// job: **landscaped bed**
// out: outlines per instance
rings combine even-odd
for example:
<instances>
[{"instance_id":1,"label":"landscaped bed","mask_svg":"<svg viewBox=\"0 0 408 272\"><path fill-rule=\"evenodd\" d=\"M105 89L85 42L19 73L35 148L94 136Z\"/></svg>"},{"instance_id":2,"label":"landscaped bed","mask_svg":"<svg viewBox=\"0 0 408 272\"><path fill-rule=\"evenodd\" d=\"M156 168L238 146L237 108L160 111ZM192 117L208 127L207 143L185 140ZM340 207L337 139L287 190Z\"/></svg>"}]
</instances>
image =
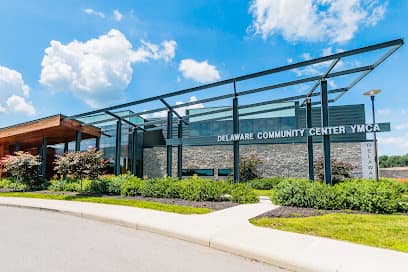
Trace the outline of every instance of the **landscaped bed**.
<instances>
[{"instance_id":1,"label":"landscaped bed","mask_svg":"<svg viewBox=\"0 0 408 272\"><path fill-rule=\"evenodd\" d=\"M162 203L150 201L141 200L125 198L111 197L102 197L92 196L73 194L71 193L67 194L43 193L21 192L10 192L6 193L0 193L0 197L15 197L30 198L45 199L60 200L71 201L88 202L106 204L127 206L140 208L144 208L162 211L178 213L183 214L204 214L209 213L213 210L209 208L204 208L180 205Z\"/></svg>"},{"instance_id":2,"label":"landscaped bed","mask_svg":"<svg viewBox=\"0 0 408 272\"><path fill-rule=\"evenodd\" d=\"M58 192L46 190L41 191L35 191L34 194L41 194L55 196L66 196L102 198L109 199L125 200L136 201L153 202L172 205L185 206L197 208L204 208L212 210L220 210L238 205L239 204L229 201L194 201L181 199L171 198L146 197L140 196L131 196L109 195L99 195L85 194L81 194L77 192ZM0 192L0 196L2 196L1 191Z\"/></svg>"},{"instance_id":3,"label":"landscaped bed","mask_svg":"<svg viewBox=\"0 0 408 272\"><path fill-rule=\"evenodd\" d=\"M250 220L253 225L300 233L342 240L373 246L408 252L408 200L406 196L408 189L407 185L390 180L383 180L379 182L355 179L345 181L334 186L326 185L321 183L302 180L284 180L275 185L271 193L271 198L274 203L282 206L258 216Z\"/></svg>"},{"instance_id":4,"label":"landscaped bed","mask_svg":"<svg viewBox=\"0 0 408 272\"><path fill-rule=\"evenodd\" d=\"M287 231L348 241L366 245L396 250L404 252L408 252L408 215L395 215L347 213L343 213L340 211L322 211L307 209L289 209L283 208L282 210L274 212L271 211L264 215L250 220L251 223L257 226L266 227L280 230ZM326 214L315 216L309 216L325 212ZM288 215L293 218L283 218ZM308 217L297 217L303 215Z\"/></svg>"}]
</instances>

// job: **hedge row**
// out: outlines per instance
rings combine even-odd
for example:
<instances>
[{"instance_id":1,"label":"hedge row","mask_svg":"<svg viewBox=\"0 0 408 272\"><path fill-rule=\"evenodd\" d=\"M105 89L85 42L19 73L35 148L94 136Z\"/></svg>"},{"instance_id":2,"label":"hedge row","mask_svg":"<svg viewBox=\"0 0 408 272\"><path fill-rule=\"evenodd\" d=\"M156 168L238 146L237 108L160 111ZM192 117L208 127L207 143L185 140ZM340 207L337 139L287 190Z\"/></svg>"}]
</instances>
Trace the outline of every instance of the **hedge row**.
<instances>
[{"instance_id":1,"label":"hedge row","mask_svg":"<svg viewBox=\"0 0 408 272\"><path fill-rule=\"evenodd\" d=\"M402 201L402 193L406 191L406 187L396 182L385 180L378 182L367 180L353 179L332 186L328 186L318 182L312 182L304 180L283 180L276 186L272 196L273 201L277 204L289 206L324 209L345 209L358 210L371 213L383 213L408 212L407 203Z\"/></svg>"},{"instance_id":2,"label":"hedge row","mask_svg":"<svg viewBox=\"0 0 408 272\"><path fill-rule=\"evenodd\" d=\"M245 184L234 185L224 181L216 181L209 179L196 178L196 177L181 180L170 178L162 178L145 180L129 175L124 175L120 176L108 176L95 180L82 180L82 192L93 194L109 194L127 196L138 196L162 198L176 198L195 201L218 201L225 200L227 195L231 195L231 200L240 203L252 203L257 201L257 198L251 187ZM70 191L81 192L81 183L76 180L52 180L49 189L55 191Z\"/></svg>"},{"instance_id":3,"label":"hedge row","mask_svg":"<svg viewBox=\"0 0 408 272\"><path fill-rule=\"evenodd\" d=\"M24 191L28 189L28 187L27 185L20 182L15 182L11 180L7 179L0 179L0 189L4 189L16 191Z\"/></svg>"}]
</instances>

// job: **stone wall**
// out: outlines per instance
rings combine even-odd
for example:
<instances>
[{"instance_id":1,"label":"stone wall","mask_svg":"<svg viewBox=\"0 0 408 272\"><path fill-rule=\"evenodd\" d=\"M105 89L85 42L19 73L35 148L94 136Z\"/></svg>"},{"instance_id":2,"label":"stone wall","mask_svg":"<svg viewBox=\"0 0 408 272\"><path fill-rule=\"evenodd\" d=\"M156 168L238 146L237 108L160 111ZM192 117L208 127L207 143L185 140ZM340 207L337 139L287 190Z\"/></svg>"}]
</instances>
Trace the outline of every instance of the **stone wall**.
<instances>
[{"instance_id":1,"label":"stone wall","mask_svg":"<svg viewBox=\"0 0 408 272\"><path fill-rule=\"evenodd\" d=\"M395 167L393 168L381 168L380 171L380 176L384 178L400 178L407 179L408 177L408 167Z\"/></svg>"},{"instance_id":2,"label":"stone wall","mask_svg":"<svg viewBox=\"0 0 408 272\"><path fill-rule=\"evenodd\" d=\"M308 174L307 150L306 144L260 144L256 145L240 145L240 155L245 156L256 155L262 162L258 169L260 174L265 177L274 176L297 177L307 177ZM183 168L213 169L216 178L219 168L233 168L233 156L232 145L224 146L217 146L187 146L183 148ZM340 161L349 162L355 166L352 176L362 177L361 147L360 143L331 143L331 158ZM153 177L163 177L166 173L166 147L144 148L144 176ZM172 170L173 176L177 176L177 148L173 148L173 161ZM314 144L314 158L316 160L322 157L322 153L321 144Z\"/></svg>"}]
</instances>

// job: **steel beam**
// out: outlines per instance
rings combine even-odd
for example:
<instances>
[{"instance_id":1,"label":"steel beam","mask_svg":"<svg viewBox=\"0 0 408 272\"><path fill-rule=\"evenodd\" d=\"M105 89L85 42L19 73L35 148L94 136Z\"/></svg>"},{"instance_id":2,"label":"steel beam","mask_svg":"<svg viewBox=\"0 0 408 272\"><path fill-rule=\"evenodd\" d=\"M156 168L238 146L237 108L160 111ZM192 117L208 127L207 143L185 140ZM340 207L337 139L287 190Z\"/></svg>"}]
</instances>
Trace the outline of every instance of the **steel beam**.
<instances>
[{"instance_id":1,"label":"steel beam","mask_svg":"<svg viewBox=\"0 0 408 272\"><path fill-rule=\"evenodd\" d=\"M41 176L44 178L46 178L46 174L47 158L47 138L45 137L44 136L42 140L41 153Z\"/></svg>"},{"instance_id":2,"label":"steel beam","mask_svg":"<svg viewBox=\"0 0 408 272\"><path fill-rule=\"evenodd\" d=\"M135 177L137 174L137 142L138 132L137 128L135 128L132 133L132 173Z\"/></svg>"},{"instance_id":3,"label":"steel beam","mask_svg":"<svg viewBox=\"0 0 408 272\"><path fill-rule=\"evenodd\" d=\"M100 149L100 143L101 137L97 137L96 139L95 137L95 148L98 152Z\"/></svg>"},{"instance_id":4,"label":"steel beam","mask_svg":"<svg viewBox=\"0 0 408 272\"><path fill-rule=\"evenodd\" d=\"M204 85L168 93L161 95L143 99L122 104L109 107L80 114L74 115L71 117L76 118L99 113L132 106L157 100L185 94L229 84L254 78L272 74L303 67L332 60L376 50L389 47L402 45L404 40L400 39L390 41L365 47L360 48L318 58L297 63L290 64L285 66L270 69L258 72L224 80Z\"/></svg>"},{"instance_id":5,"label":"steel beam","mask_svg":"<svg viewBox=\"0 0 408 272\"><path fill-rule=\"evenodd\" d=\"M120 120L129 125L136 128L141 128L139 129L145 130L142 127L133 123L128 120L125 119L125 118L118 115L109 111L105 111L106 114L110 115L115 118L115 119L111 120L114 121L116 119L116 120ZM106 122L105 120L102 121Z\"/></svg>"},{"instance_id":6,"label":"steel beam","mask_svg":"<svg viewBox=\"0 0 408 272\"><path fill-rule=\"evenodd\" d=\"M323 135L322 145L323 155L324 180L325 185L326 184L332 184L331 169L331 159L330 140L330 136L328 135ZM325 79L321 81L321 126L323 127L327 127L329 126L329 122L328 99L327 86L327 82Z\"/></svg>"},{"instance_id":7,"label":"steel beam","mask_svg":"<svg viewBox=\"0 0 408 272\"><path fill-rule=\"evenodd\" d=\"M307 142L308 162L308 170L309 180L313 181L314 179L314 164L313 145L313 141L312 136L307 136ZM311 99L308 97L306 100L306 127L308 128L312 128L312 106Z\"/></svg>"},{"instance_id":8,"label":"steel beam","mask_svg":"<svg viewBox=\"0 0 408 272\"><path fill-rule=\"evenodd\" d=\"M240 173L239 169L240 165L239 142L239 141L234 141L233 144L233 167L234 183L239 183L240 181ZM239 121L238 102L238 98L234 96L233 101L233 132L234 134L239 133Z\"/></svg>"},{"instance_id":9,"label":"steel beam","mask_svg":"<svg viewBox=\"0 0 408 272\"><path fill-rule=\"evenodd\" d=\"M81 131L77 131L76 133L75 146L75 151L78 152L80 151L81 147Z\"/></svg>"},{"instance_id":10,"label":"steel beam","mask_svg":"<svg viewBox=\"0 0 408 272\"><path fill-rule=\"evenodd\" d=\"M170 177L172 176L172 145L167 145L167 176ZM173 112L169 110L168 112L167 121L167 139L172 139L173 135L172 131L173 125L173 116L172 118Z\"/></svg>"},{"instance_id":11,"label":"steel beam","mask_svg":"<svg viewBox=\"0 0 408 272\"><path fill-rule=\"evenodd\" d=\"M116 175L120 175L121 173L121 144L122 128L122 124L121 120L118 120L116 126L116 133L115 152L115 157L114 174Z\"/></svg>"},{"instance_id":12,"label":"steel beam","mask_svg":"<svg viewBox=\"0 0 408 272\"><path fill-rule=\"evenodd\" d=\"M277 99L250 104L244 105L242 105L237 108L242 109L243 109L266 105L282 103L283 102L290 102L294 100L303 99L301 98L306 98L306 95L299 95L297 96L293 96L285 98ZM208 112L193 114L189 115L189 118L201 116L209 115L217 113L228 112L232 110L229 106L228 108L220 109ZM340 89L336 89L330 90L328 92L329 94L343 92L347 91L347 89L345 88L338 88ZM311 94L311 96L320 96L320 92L315 93ZM228 117L232 117L232 114L227 116ZM244 116L241 113L240 116Z\"/></svg>"},{"instance_id":13,"label":"steel beam","mask_svg":"<svg viewBox=\"0 0 408 272\"><path fill-rule=\"evenodd\" d=\"M282 88L309 82L319 80L321 79L323 75L318 75L320 76L316 76L280 83L276 84L262 87L248 90L234 93L235 94L228 94L191 102L180 104L169 108L171 108L174 112L174 108L182 107L188 105L192 105L211 101L215 101L232 97L237 96L241 96L269 90ZM359 72L366 71L370 71L374 68L371 66L364 66L361 67L344 70L338 72L332 73L327 74L326 78L332 77L336 77ZM108 119L89 123L94 125L95 124L107 122L114 119ZM147 111L137 114L147 114L147 112L151 112L151 113L164 110L161 107L160 109ZM290 99L286 98L282 101L287 101ZM132 114L125 117L137 115L136 114Z\"/></svg>"},{"instance_id":14,"label":"steel beam","mask_svg":"<svg viewBox=\"0 0 408 272\"><path fill-rule=\"evenodd\" d=\"M183 159L183 147L182 143L183 131L183 123L180 119L179 121L178 126L178 138L181 140L178 146L178 153L177 168L178 178L182 179L182 175Z\"/></svg>"}]
</instances>

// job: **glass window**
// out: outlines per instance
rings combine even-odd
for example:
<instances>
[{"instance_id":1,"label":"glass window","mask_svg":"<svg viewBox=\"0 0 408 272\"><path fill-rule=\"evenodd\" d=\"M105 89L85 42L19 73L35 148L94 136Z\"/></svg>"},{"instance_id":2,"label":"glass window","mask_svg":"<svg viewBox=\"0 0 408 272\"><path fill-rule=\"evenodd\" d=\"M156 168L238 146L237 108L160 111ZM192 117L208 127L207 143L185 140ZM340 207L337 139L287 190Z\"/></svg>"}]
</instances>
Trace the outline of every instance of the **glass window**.
<instances>
[{"instance_id":1,"label":"glass window","mask_svg":"<svg viewBox=\"0 0 408 272\"><path fill-rule=\"evenodd\" d=\"M218 170L218 176L231 176L233 172L234 171L230 168L221 168L219 169Z\"/></svg>"},{"instance_id":2,"label":"glass window","mask_svg":"<svg viewBox=\"0 0 408 272\"><path fill-rule=\"evenodd\" d=\"M214 176L214 169L182 169L182 175L185 176L191 176L195 175L200 176Z\"/></svg>"}]
</instances>

